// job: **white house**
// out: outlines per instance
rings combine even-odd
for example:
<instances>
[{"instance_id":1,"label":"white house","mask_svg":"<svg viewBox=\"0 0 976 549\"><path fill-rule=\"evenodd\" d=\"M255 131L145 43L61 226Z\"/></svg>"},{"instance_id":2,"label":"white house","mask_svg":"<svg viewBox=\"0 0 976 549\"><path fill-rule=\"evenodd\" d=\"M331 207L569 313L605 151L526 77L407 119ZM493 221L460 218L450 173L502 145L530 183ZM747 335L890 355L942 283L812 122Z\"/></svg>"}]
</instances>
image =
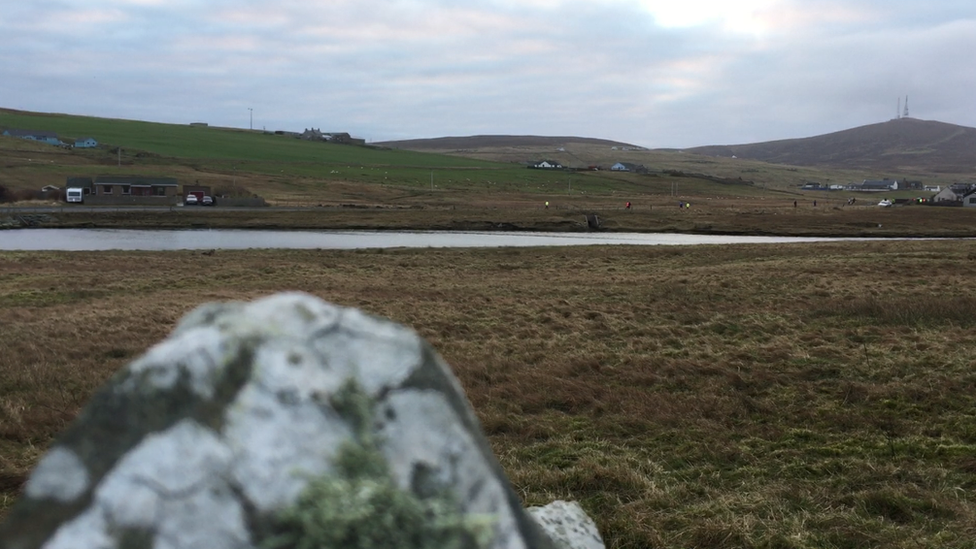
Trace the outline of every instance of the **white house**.
<instances>
[{"instance_id":1,"label":"white house","mask_svg":"<svg viewBox=\"0 0 976 549\"><path fill-rule=\"evenodd\" d=\"M953 190L951 186L947 186L938 193L932 198L932 201L937 203L940 202L955 202L959 201L961 197Z\"/></svg>"},{"instance_id":2,"label":"white house","mask_svg":"<svg viewBox=\"0 0 976 549\"><path fill-rule=\"evenodd\" d=\"M555 161L549 160L542 160L544 161L537 162L530 164L529 168L542 169L560 169L564 167L561 164Z\"/></svg>"},{"instance_id":3,"label":"white house","mask_svg":"<svg viewBox=\"0 0 976 549\"><path fill-rule=\"evenodd\" d=\"M98 146L98 142L94 138L90 137L85 137L75 141L74 146L76 148L93 148Z\"/></svg>"}]
</instances>

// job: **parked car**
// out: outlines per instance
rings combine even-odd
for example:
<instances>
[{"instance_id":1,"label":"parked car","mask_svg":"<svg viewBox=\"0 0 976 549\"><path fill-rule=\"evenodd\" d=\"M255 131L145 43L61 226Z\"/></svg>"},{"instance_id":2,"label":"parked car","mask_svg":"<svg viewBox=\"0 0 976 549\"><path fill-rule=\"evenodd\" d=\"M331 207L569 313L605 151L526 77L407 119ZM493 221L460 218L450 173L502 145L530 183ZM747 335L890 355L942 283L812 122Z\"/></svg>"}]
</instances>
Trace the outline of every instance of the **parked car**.
<instances>
[{"instance_id":1,"label":"parked car","mask_svg":"<svg viewBox=\"0 0 976 549\"><path fill-rule=\"evenodd\" d=\"M214 206L215 204L214 199L210 196L203 196L201 204L204 206Z\"/></svg>"},{"instance_id":2,"label":"parked car","mask_svg":"<svg viewBox=\"0 0 976 549\"><path fill-rule=\"evenodd\" d=\"M193 205L198 205L199 203L198 197L194 194L190 194L185 197L184 203L188 206Z\"/></svg>"},{"instance_id":3,"label":"parked car","mask_svg":"<svg viewBox=\"0 0 976 549\"><path fill-rule=\"evenodd\" d=\"M878 206L883 207L891 207L893 203L888 199L882 199L878 204Z\"/></svg>"}]
</instances>

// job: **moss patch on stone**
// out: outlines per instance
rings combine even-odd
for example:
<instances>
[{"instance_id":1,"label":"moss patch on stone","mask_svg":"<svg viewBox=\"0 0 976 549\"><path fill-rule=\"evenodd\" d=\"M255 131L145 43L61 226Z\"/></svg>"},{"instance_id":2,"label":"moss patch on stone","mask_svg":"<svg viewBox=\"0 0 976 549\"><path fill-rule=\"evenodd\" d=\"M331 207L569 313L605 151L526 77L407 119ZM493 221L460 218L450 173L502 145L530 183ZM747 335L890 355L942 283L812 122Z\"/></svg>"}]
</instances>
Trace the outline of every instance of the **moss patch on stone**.
<instances>
[{"instance_id":1,"label":"moss patch on stone","mask_svg":"<svg viewBox=\"0 0 976 549\"><path fill-rule=\"evenodd\" d=\"M312 480L294 505L276 516L275 534L260 545L264 549L477 549L487 547L492 542L494 518L486 515L466 515L460 512L457 502L447 490L440 490L428 497L421 497L396 485L371 429L373 404L370 397L353 382L349 382L332 399L332 406L353 424L353 438L342 446L336 457L332 473Z\"/></svg>"}]
</instances>

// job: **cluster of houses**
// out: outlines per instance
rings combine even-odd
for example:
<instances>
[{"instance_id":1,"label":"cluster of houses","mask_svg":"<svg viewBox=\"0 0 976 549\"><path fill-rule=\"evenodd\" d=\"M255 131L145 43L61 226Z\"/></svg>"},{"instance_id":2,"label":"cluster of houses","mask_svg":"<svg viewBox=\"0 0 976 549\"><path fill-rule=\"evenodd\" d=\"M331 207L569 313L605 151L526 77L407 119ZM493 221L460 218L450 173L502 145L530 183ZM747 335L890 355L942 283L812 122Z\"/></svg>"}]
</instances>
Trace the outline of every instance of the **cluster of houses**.
<instances>
[{"instance_id":1,"label":"cluster of houses","mask_svg":"<svg viewBox=\"0 0 976 549\"><path fill-rule=\"evenodd\" d=\"M94 148L98 146L97 140L92 137L84 137L70 141L63 141L55 132L15 129L5 129L2 133L3 136L19 138L52 145L69 148Z\"/></svg>"},{"instance_id":2,"label":"cluster of houses","mask_svg":"<svg viewBox=\"0 0 976 549\"><path fill-rule=\"evenodd\" d=\"M84 137L73 140L62 140L55 132L14 129L5 129L0 135L25 139L67 148L96 148L99 144L94 137ZM355 138L345 132L324 132L315 128L307 129L303 132L274 131L275 135L284 135L310 141L319 141L344 144L366 145L365 139ZM189 125L197 127L207 127L206 123L195 122Z\"/></svg>"},{"instance_id":3,"label":"cluster of houses","mask_svg":"<svg viewBox=\"0 0 976 549\"><path fill-rule=\"evenodd\" d=\"M963 206L970 207L976 207L976 184L971 184L961 183L951 185L939 191L932 199L935 203L944 202L962 202Z\"/></svg>"},{"instance_id":4,"label":"cluster of houses","mask_svg":"<svg viewBox=\"0 0 976 549\"><path fill-rule=\"evenodd\" d=\"M933 185L926 185L919 181L887 179L865 180L859 183L843 184L826 184L815 182L806 183L801 186L801 190L828 191L882 192L911 190L927 193L937 193L930 198L923 200L924 203L945 205L960 204L969 207L976 207L976 183L958 183L944 187ZM531 169L552 170L608 170L618 172L630 172L642 174L651 173L644 165L623 162L618 162L608 167L592 165L585 168L569 168L557 161L547 159L527 163L527 167Z\"/></svg>"},{"instance_id":5,"label":"cluster of houses","mask_svg":"<svg viewBox=\"0 0 976 549\"><path fill-rule=\"evenodd\" d=\"M928 203L939 204L956 204L961 203L965 206L976 207L976 184L970 183L958 183L943 187L935 185L926 185L918 181L902 181L891 179L883 179L881 180L865 180L860 183L856 183L845 185L827 185L820 183L806 183L801 186L802 190L876 192L884 192L904 190L910 190L936 194L927 200Z\"/></svg>"},{"instance_id":6,"label":"cluster of houses","mask_svg":"<svg viewBox=\"0 0 976 549\"><path fill-rule=\"evenodd\" d=\"M364 145L366 140L351 137L349 133L343 132L336 132L324 133L318 129L313 128L307 129L299 136L300 139L312 141L324 141L343 144L355 144Z\"/></svg>"},{"instance_id":7,"label":"cluster of houses","mask_svg":"<svg viewBox=\"0 0 976 549\"><path fill-rule=\"evenodd\" d=\"M365 139L355 138L346 132L323 132L319 129L313 128L307 128L302 132L275 131L275 135L284 135L308 141L317 141L341 144L366 145Z\"/></svg>"},{"instance_id":8,"label":"cluster of houses","mask_svg":"<svg viewBox=\"0 0 976 549\"><path fill-rule=\"evenodd\" d=\"M527 167L531 169L551 169L555 170L572 169L579 171L593 171L606 170L618 172L630 172L646 174L651 172L645 166L638 164L623 162L618 162L608 167L603 167L596 165L590 165L584 168L568 168L557 161L548 160L534 161L527 163Z\"/></svg>"},{"instance_id":9,"label":"cluster of houses","mask_svg":"<svg viewBox=\"0 0 976 549\"><path fill-rule=\"evenodd\" d=\"M841 190L863 192L882 192L902 190L913 190L931 192L937 192L942 189L938 186L929 186L917 181L900 181L885 178L881 180L864 180L859 183L851 183L846 185L834 184L830 185L814 182L806 183L801 186L802 190L811 190L832 191Z\"/></svg>"}]
</instances>

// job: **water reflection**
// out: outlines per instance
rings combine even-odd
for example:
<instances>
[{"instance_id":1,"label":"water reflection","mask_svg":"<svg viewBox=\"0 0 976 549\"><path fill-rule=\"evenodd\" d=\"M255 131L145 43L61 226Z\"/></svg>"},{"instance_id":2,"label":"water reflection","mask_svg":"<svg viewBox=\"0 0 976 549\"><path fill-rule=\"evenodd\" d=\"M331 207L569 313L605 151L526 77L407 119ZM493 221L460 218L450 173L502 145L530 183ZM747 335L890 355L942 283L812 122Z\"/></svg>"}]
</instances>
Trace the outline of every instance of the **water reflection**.
<instances>
[{"instance_id":1,"label":"water reflection","mask_svg":"<svg viewBox=\"0 0 976 549\"><path fill-rule=\"evenodd\" d=\"M120 250L147 250L251 249L256 248L281 249L346 249L416 247L454 248L467 247L509 247L599 245L681 245L808 242L845 240L870 240L861 238L782 237L625 233L548 233L526 232L415 232L363 231L273 231L251 230L138 230L104 229L19 229L0 231L0 250L48 250L71 251Z\"/></svg>"}]
</instances>

